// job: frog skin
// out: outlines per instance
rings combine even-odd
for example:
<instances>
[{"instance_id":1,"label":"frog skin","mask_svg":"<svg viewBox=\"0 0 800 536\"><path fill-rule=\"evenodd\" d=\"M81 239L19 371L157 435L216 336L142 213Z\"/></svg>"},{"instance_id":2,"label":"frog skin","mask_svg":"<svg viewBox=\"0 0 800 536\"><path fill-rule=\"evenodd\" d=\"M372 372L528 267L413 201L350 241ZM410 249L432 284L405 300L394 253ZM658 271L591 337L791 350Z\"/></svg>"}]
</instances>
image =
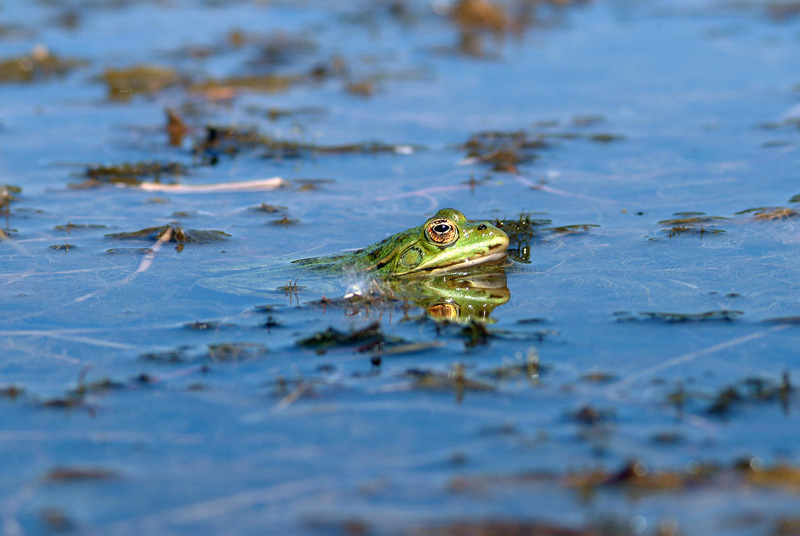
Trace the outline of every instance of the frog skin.
<instances>
[{"instance_id":1,"label":"frog skin","mask_svg":"<svg viewBox=\"0 0 800 536\"><path fill-rule=\"evenodd\" d=\"M440 210L422 226L412 228L387 238L369 247L349 253L298 260L293 262L306 267L332 272L342 272L349 271L373 274L383 278L417 275L431 275L455 271L482 264L499 262L505 259L509 238L503 231L486 222L471 222L459 211L450 208Z\"/></svg>"}]
</instances>

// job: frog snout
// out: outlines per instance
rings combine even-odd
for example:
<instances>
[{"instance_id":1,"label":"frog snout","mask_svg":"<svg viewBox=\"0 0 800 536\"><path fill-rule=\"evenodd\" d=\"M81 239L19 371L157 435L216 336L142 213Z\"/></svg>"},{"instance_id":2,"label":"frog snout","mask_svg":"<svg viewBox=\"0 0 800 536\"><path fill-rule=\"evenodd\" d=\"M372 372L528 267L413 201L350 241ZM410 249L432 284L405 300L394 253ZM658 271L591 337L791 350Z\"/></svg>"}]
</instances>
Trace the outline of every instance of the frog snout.
<instances>
[{"instance_id":1,"label":"frog snout","mask_svg":"<svg viewBox=\"0 0 800 536\"><path fill-rule=\"evenodd\" d=\"M478 225L477 230L480 234L486 238L497 243L489 249L507 248L509 244L509 240L508 236L505 232L491 224L485 222Z\"/></svg>"}]
</instances>

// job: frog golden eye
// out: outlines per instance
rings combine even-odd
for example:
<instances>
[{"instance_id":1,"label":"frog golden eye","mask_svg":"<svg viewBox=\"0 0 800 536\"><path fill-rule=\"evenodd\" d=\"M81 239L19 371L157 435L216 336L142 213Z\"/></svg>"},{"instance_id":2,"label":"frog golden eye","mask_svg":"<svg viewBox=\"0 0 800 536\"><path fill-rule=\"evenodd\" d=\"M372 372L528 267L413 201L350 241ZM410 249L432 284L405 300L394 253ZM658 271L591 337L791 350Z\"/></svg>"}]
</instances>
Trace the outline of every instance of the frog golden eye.
<instances>
[{"instance_id":1,"label":"frog golden eye","mask_svg":"<svg viewBox=\"0 0 800 536\"><path fill-rule=\"evenodd\" d=\"M458 320L460 312L458 305L450 303L439 303L429 306L427 309L428 314L435 319L440 319L454 321Z\"/></svg>"},{"instance_id":2,"label":"frog golden eye","mask_svg":"<svg viewBox=\"0 0 800 536\"><path fill-rule=\"evenodd\" d=\"M430 241L438 245L449 245L455 242L458 238L458 230L455 224L451 221L445 218L438 218L429 222L425 229L426 235Z\"/></svg>"}]
</instances>

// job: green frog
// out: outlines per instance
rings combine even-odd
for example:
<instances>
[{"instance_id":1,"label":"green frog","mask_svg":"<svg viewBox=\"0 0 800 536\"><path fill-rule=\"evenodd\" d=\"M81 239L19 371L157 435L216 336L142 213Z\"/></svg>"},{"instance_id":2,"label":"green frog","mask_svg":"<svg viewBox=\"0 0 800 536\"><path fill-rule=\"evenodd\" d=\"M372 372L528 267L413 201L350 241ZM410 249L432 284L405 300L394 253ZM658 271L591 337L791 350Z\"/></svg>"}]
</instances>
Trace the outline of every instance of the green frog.
<instances>
[{"instance_id":1,"label":"green frog","mask_svg":"<svg viewBox=\"0 0 800 536\"><path fill-rule=\"evenodd\" d=\"M431 275L461 270L473 266L505 260L509 239L505 232L486 222L471 222L458 210L448 208L440 210L422 226L412 228L394 235L366 248L348 253L298 260L293 263L314 269L338 272L348 271L368 273L384 278L413 275Z\"/></svg>"},{"instance_id":2,"label":"green frog","mask_svg":"<svg viewBox=\"0 0 800 536\"><path fill-rule=\"evenodd\" d=\"M311 299L321 295L331 295L342 291L342 279L352 286L354 274L359 288L366 289L365 281L379 282L378 287L389 294L422 307L431 318L460 322L472 320L489 321L489 315L494 308L507 302L509 297L503 264L510 239L503 231L486 222L470 222L460 211L443 208L421 226L404 231L366 248L347 253L294 261L294 266L302 266L303 270L257 265L220 268L217 276L199 280L197 284L216 291L273 298L277 293L290 293L300 290ZM295 283L285 284L293 279Z\"/></svg>"}]
</instances>

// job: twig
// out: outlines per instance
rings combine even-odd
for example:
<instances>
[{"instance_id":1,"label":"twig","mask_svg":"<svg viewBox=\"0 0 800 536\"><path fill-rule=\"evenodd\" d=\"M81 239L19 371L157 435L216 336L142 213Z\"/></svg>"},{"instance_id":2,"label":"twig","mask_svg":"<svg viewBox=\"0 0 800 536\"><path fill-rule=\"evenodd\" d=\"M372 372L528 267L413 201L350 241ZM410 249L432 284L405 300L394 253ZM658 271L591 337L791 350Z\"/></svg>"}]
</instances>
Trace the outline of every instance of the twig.
<instances>
[{"instance_id":1,"label":"twig","mask_svg":"<svg viewBox=\"0 0 800 536\"><path fill-rule=\"evenodd\" d=\"M289 182L277 176L272 178L246 181L197 185L175 184L169 184L149 182L142 182L133 187L150 192L162 192L180 194L205 193L217 193L247 191L272 190L288 185Z\"/></svg>"}]
</instances>

